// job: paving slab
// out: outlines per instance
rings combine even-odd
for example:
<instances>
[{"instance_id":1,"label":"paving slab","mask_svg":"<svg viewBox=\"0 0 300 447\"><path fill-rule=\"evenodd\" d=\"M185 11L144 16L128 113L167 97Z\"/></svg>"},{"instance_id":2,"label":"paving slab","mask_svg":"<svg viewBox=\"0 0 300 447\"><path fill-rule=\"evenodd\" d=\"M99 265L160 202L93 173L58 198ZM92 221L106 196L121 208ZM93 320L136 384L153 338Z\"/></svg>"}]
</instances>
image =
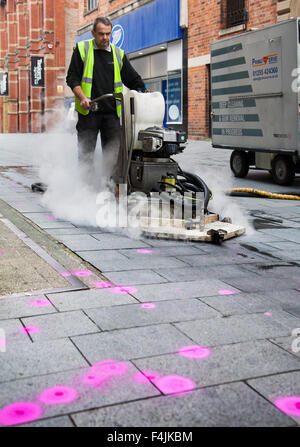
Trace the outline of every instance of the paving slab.
<instances>
[{"instance_id":1,"label":"paving slab","mask_svg":"<svg viewBox=\"0 0 300 447\"><path fill-rule=\"evenodd\" d=\"M157 355L176 351L180 346L191 344L191 340L170 324L160 324L151 326L118 330L111 332L103 332L99 334L87 335L72 338L73 342L88 360L91 363L104 360L108 358L114 358L122 360L136 359L140 357Z\"/></svg>"},{"instance_id":2,"label":"paving slab","mask_svg":"<svg viewBox=\"0 0 300 447\"><path fill-rule=\"evenodd\" d=\"M142 269L140 270L136 270L116 271L114 272L102 270L105 272L105 276L112 282L119 285L130 285L151 284L155 284L164 283L168 281L157 273L151 270L147 269Z\"/></svg>"},{"instance_id":3,"label":"paving slab","mask_svg":"<svg viewBox=\"0 0 300 447\"><path fill-rule=\"evenodd\" d=\"M155 303L150 303L146 304L151 307L143 307L145 304L133 304L120 306L116 306L109 308L102 308L86 310L86 314L103 330L110 330L134 327L162 323L166 323L199 319L204 319L213 318L220 314L205 304L200 302L196 299L191 299L187 301L180 300L162 301Z\"/></svg>"},{"instance_id":4,"label":"paving slab","mask_svg":"<svg viewBox=\"0 0 300 447\"><path fill-rule=\"evenodd\" d=\"M242 343L237 343L230 345L217 346L210 349L210 355L205 358L187 358L175 353L139 359L133 361L141 371L145 371L149 370L157 373L159 377L173 375L177 375L188 378L194 382L197 388L239 381L257 377L300 369L300 360L270 342L265 340ZM180 348L184 348L183 344ZM155 383L155 379L151 380Z\"/></svg>"},{"instance_id":5,"label":"paving slab","mask_svg":"<svg viewBox=\"0 0 300 447\"><path fill-rule=\"evenodd\" d=\"M139 371L131 364L127 362L122 365L122 374L114 375L103 378L100 383L94 386L84 381L84 378L91 376L92 372L91 368L75 369L64 372L14 381L6 384L5 387L1 387L0 396L1 407L20 401L29 401L38 404L42 409L42 414L40 419L65 415L70 413L109 405L113 405L133 400L147 398L161 394L150 382L146 383L140 383L135 380L135 376ZM76 398L70 402L57 405L46 404L40 400L40 396L43 391L56 386L66 386L71 388L77 392ZM45 419L45 427L49 424Z\"/></svg>"},{"instance_id":6,"label":"paving slab","mask_svg":"<svg viewBox=\"0 0 300 447\"><path fill-rule=\"evenodd\" d=\"M40 420L32 423L18 425L21 427L35 427L39 428L42 427L69 427L74 427L74 425L69 416L62 416L60 417L48 418L44 420Z\"/></svg>"},{"instance_id":7,"label":"paving slab","mask_svg":"<svg viewBox=\"0 0 300 447\"><path fill-rule=\"evenodd\" d=\"M279 302L281 304L283 309L291 307L297 308L300 304L300 290L283 290L269 289L271 290L267 290L263 291L264 296L268 297L275 301Z\"/></svg>"},{"instance_id":8,"label":"paving slab","mask_svg":"<svg viewBox=\"0 0 300 447\"><path fill-rule=\"evenodd\" d=\"M221 313L223 316L236 315L247 313L256 313L282 309L282 304L278 302L266 297L262 294L254 294L238 293L240 294L228 295L221 295L209 297L202 297L201 301L207 304Z\"/></svg>"},{"instance_id":9,"label":"paving slab","mask_svg":"<svg viewBox=\"0 0 300 447\"><path fill-rule=\"evenodd\" d=\"M132 239L128 237L114 234L110 233L106 233L104 234L94 234L94 237L100 242L102 251L103 250L108 249L112 249L135 248L144 248L148 247L148 244L143 242L139 239Z\"/></svg>"},{"instance_id":10,"label":"paving slab","mask_svg":"<svg viewBox=\"0 0 300 447\"><path fill-rule=\"evenodd\" d=\"M27 199L22 201L20 200L7 200L6 202L11 206L17 210L22 213L44 213L51 214L51 211L36 201L32 200L27 200Z\"/></svg>"},{"instance_id":11,"label":"paving slab","mask_svg":"<svg viewBox=\"0 0 300 447\"><path fill-rule=\"evenodd\" d=\"M90 254L86 255L86 252L78 252L80 256L87 260L103 272L118 272L123 271L142 270L163 267L168 266L168 268L183 268L187 266L187 264L180 260L173 257L151 257L145 258L145 257L134 259L130 259L120 254L119 255L124 257L124 261L123 259L117 262L111 259L107 260L102 258L94 258Z\"/></svg>"},{"instance_id":12,"label":"paving slab","mask_svg":"<svg viewBox=\"0 0 300 447\"><path fill-rule=\"evenodd\" d=\"M144 242L146 245L154 247L167 247L176 246L181 247L186 245L186 241L176 240L168 240L160 239L149 237L140 237L140 241Z\"/></svg>"},{"instance_id":13,"label":"paving slab","mask_svg":"<svg viewBox=\"0 0 300 447\"><path fill-rule=\"evenodd\" d=\"M35 295L33 296L9 297L4 298L0 298L0 320L4 319L17 318L36 315L47 314L56 312L56 310L47 298L43 295Z\"/></svg>"},{"instance_id":14,"label":"paving slab","mask_svg":"<svg viewBox=\"0 0 300 447\"><path fill-rule=\"evenodd\" d=\"M95 250L99 250L103 247L102 246L101 242L91 235L87 234L76 234L72 235L60 235L58 238L60 242L61 242L73 251Z\"/></svg>"},{"instance_id":15,"label":"paving slab","mask_svg":"<svg viewBox=\"0 0 300 447\"><path fill-rule=\"evenodd\" d=\"M123 262L128 262L128 258L122 254L115 250L92 250L88 251L84 250L79 252L78 253L80 257L94 265L99 264L103 264L107 263L111 264L115 263L119 265Z\"/></svg>"},{"instance_id":16,"label":"paving slab","mask_svg":"<svg viewBox=\"0 0 300 447\"><path fill-rule=\"evenodd\" d=\"M126 256L131 259L139 259L143 258L148 259L154 257L160 256L165 257L187 255L194 255L198 254L201 250L191 245L186 244L182 246L152 247L146 247L152 251L145 253L139 251L139 249L125 249L119 250L120 253Z\"/></svg>"},{"instance_id":17,"label":"paving slab","mask_svg":"<svg viewBox=\"0 0 300 447\"><path fill-rule=\"evenodd\" d=\"M5 360L5 355L8 351L12 352L17 344L26 345L31 345L31 341L27 334L24 334L19 331L23 329L22 322L18 319L12 319L6 320L2 319L0 322L0 329L4 332L4 336L5 340L4 340L6 352L4 353L0 353L0 366ZM1 365L0 368L1 371Z\"/></svg>"},{"instance_id":18,"label":"paving slab","mask_svg":"<svg viewBox=\"0 0 300 447\"><path fill-rule=\"evenodd\" d=\"M300 250L300 244L298 244L294 242L286 241L281 241L277 242L273 241L275 242L265 242L265 244L271 247L281 251L288 250L293 250L297 249Z\"/></svg>"},{"instance_id":19,"label":"paving slab","mask_svg":"<svg viewBox=\"0 0 300 447\"><path fill-rule=\"evenodd\" d=\"M272 375L267 377L250 380L249 379L248 383L251 387L275 405L275 401L280 398L293 396L297 396L300 404L300 369L299 371L280 374L278 375ZM299 413L299 417L294 415L289 414L288 416L293 419L300 425L300 411Z\"/></svg>"},{"instance_id":20,"label":"paving slab","mask_svg":"<svg viewBox=\"0 0 300 447\"><path fill-rule=\"evenodd\" d=\"M83 234L88 234L103 233L103 231L95 229L93 233L89 233L91 232L82 228L78 228L74 226L74 228L70 227L71 228L50 229L46 229L45 231L52 236L58 239L59 239L59 236Z\"/></svg>"},{"instance_id":21,"label":"paving slab","mask_svg":"<svg viewBox=\"0 0 300 447\"><path fill-rule=\"evenodd\" d=\"M282 414L275 408L243 383L236 383L208 388L203 390L174 395L153 398L84 412L71 415L77 427L185 427L282 427L295 425L290 418ZM187 436L189 430L186 428Z\"/></svg>"},{"instance_id":22,"label":"paving slab","mask_svg":"<svg viewBox=\"0 0 300 447\"><path fill-rule=\"evenodd\" d=\"M266 229L260 230L264 233L268 235L275 235L284 240L291 241L298 243L300 243L300 234L299 229L287 228L279 228L277 229Z\"/></svg>"},{"instance_id":23,"label":"paving slab","mask_svg":"<svg viewBox=\"0 0 300 447\"><path fill-rule=\"evenodd\" d=\"M95 290L80 291L56 293L51 294L47 295L49 299L55 306L59 311L65 311L81 309L85 309L119 305L124 304L136 303L137 300L127 293L113 293L105 289L93 289Z\"/></svg>"},{"instance_id":24,"label":"paving slab","mask_svg":"<svg viewBox=\"0 0 300 447\"><path fill-rule=\"evenodd\" d=\"M213 279L207 279L207 280L179 282L171 282L163 284L143 285L139 286L137 292L131 294L141 302L154 301L160 301L174 299L181 299L203 297L218 295L220 291L230 289L232 292L239 293L239 290L229 286L224 282Z\"/></svg>"},{"instance_id":25,"label":"paving slab","mask_svg":"<svg viewBox=\"0 0 300 447\"><path fill-rule=\"evenodd\" d=\"M22 321L25 327L35 326L39 328L40 331L30 334L33 341L36 342L69 337L77 335L100 332L99 327L94 324L82 311L76 310L78 311L61 312L49 315L38 316L27 318L22 318Z\"/></svg>"},{"instance_id":26,"label":"paving slab","mask_svg":"<svg viewBox=\"0 0 300 447\"><path fill-rule=\"evenodd\" d=\"M42 213L24 213L25 218L26 217L43 229L52 228L72 228L75 226L71 223L57 218L54 218L52 213L48 214ZM46 217L49 216L51 217Z\"/></svg>"},{"instance_id":27,"label":"paving slab","mask_svg":"<svg viewBox=\"0 0 300 447\"><path fill-rule=\"evenodd\" d=\"M203 280L209 278L213 279L218 279L226 281L227 278L232 277L239 277L249 275L241 266L233 265L224 265L220 266L214 265L212 266L205 266L178 268L168 268L152 269L155 271L167 279L167 280L172 282L177 281L184 281Z\"/></svg>"},{"instance_id":28,"label":"paving slab","mask_svg":"<svg viewBox=\"0 0 300 447\"><path fill-rule=\"evenodd\" d=\"M192 266L205 266L216 265L220 266L224 265L235 264L239 265L248 263L261 262L266 258L261 255L260 256L252 254L249 250L246 254L245 250L241 250L234 254L226 254L226 256L218 256L206 254L201 255L183 256L178 256L178 260L179 259L183 261Z\"/></svg>"},{"instance_id":29,"label":"paving slab","mask_svg":"<svg viewBox=\"0 0 300 447\"><path fill-rule=\"evenodd\" d=\"M278 346L292 354L300 359L300 340L297 340L297 336L292 336L292 334L289 335L291 336L283 337L279 337L270 339L270 341L277 345ZM299 328L298 334L300 334L300 325ZM296 326L294 329L298 329Z\"/></svg>"},{"instance_id":30,"label":"paving slab","mask_svg":"<svg viewBox=\"0 0 300 447\"><path fill-rule=\"evenodd\" d=\"M285 278L288 284L289 278L297 279L300 275L300 267L294 265L286 262L282 262L271 261L273 262L265 263L253 264L243 265L243 269L257 274L261 276L272 277L276 276L277 277L281 277Z\"/></svg>"},{"instance_id":31,"label":"paving slab","mask_svg":"<svg viewBox=\"0 0 300 447\"><path fill-rule=\"evenodd\" d=\"M289 335L294 326L290 327L280 323L276 319L264 314L245 314L243 315L233 315L228 317L218 318L211 320L205 320L189 322L176 323L175 326L197 343L204 346L214 346L222 344L235 343L246 341L276 337L285 336Z\"/></svg>"},{"instance_id":32,"label":"paving slab","mask_svg":"<svg viewBox=\"0 0 300 447\"><path fill-rule=\"evenodd\" d=\"M227 283L239 289L244 292L257 292L279 290L288 290L300 288L300 279L294 279L290 278L287 282L284 277L277 277L271 274L267 277L263 277L259 275L250 273L248 275L240 278L234 277L230 277L227 279Z\"/></svg>"},{"instance_id":33,"label":"paving slab","mask_svg":"<svg viewBox=\"0 0 300 447\"><path fill-rule=\"evenodd\" d=\"M1 361L0 374L0 382L7 382L24 377L28 377L57 372L86 366L87 362L82 356L70 340L66 339L58 339L47 342L39 343L31 343L25 346L25 344L15 344L12 349L7 348L6 352L0 357ZM5 387L1 387L3 390Z\"/></svg>"}]
</instances>

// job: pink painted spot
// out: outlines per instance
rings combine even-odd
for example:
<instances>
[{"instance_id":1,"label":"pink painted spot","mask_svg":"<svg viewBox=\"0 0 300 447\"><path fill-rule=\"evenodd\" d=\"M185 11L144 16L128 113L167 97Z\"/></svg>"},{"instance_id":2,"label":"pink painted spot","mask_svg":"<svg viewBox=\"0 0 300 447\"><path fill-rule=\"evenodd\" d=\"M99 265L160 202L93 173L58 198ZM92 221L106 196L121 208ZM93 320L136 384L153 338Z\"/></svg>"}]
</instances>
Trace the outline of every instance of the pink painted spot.
<instances>
[{"instance_id":1,"label":"pink painted spot","mask_svg":"<svg viewBox=\"0 0 300 447\"><path fill-rule=\"evenodd\" d=\"M24 333L36 333L40 331L40 328L36 326L29 326L27 327L26 327L19 329L19 332Z\"/></svg>"},{"instance_id":2,"label":"pink painted spot","mask_svg":"<svg viewBox=\"0 0 300 447\"><path fill-rule=\"evenodd\" d=\"M140 305L142 306L140 307L147 308L156 308L156 305L153 303L144 303Z\"/></svg>"},{"instance_id":3,"label":"pink painted spot","mask_svg":"<svg viewBox=\"0 0 300 447\"><path fill-rule=\"evenodd\" d=\"M53 387L45 390L40 394L39 399L44 403L50 405L61 404L68 403L75 400L77 398L78 394L77 390L73 388L66 386L55 386Z\"/></svg>"},{"instance_id":4,"label":"pink painted spot","mask_svg":"<svg viewBox=\"0 0 300 447\"><path fill-rule=\"evenodd\" d=\"M300 396L288 396L281 398L277 399L274 403L276 407L285 413L288 414L295 416L300 417Z\"/></svg>"},{"instance_id":5,"label":"pink painted spot","mask_svg":"<svg viewBox=\"0 0 300 447\"><path fill-rule=\"evenodd\" d=\"M173 375L169 375L171 376L166 376L161 378L156 381L155 380L155 384L159 390L165 394L169 394L178 393L189 391L195 389L195 385L193 381L187 378L181 376Z\"/></svg>"},{"instance_id":6,"label":"pink painted spot","mask_svg":"<svg viewBox=\"0 0 300 447\"><path fill-rule=\"evenodd\" d=\"M82 380L83 380L84 383L91 386L96 387L100 386L103 382L108 376L103 375L91 374L90 375L84 376Z\"/></svg>"},{"instance_id":7,"label":"pink painted spot","mask_svg":"<svg viewBox=\"0 0 300 447\"><path fill-rule=\"evenodd\" d=\"M221 295L231 295L236 294L236 292L228 289L223 289L222 291L222 289L217 292Z\"/></svg>"},{"instance_id":8,"label":"pink painted spot","mask_svg":"<svg viewBox=\"0 0 300 447\"><path fill-rule=\"evenodd\" d=\"M50 302L48 300L44 299L38 299L36 300L35 300L31 302L30 303L31 306L35 306L40 307L50 306Z\"/></svg>"},{"instance_id":9,"label":"pink painted spot","mask_svg":"<svg viewBox=\"0 0 300 447\"><path fill-rule=\"evenodd\" d=\"M108 289L108 290L113 293L122 294L128 294L137 292L137 289L133 287L125 286L117 286L113 287Z\"/></svg>"},{"instance_id":10,"label":"pink painted spot","mask_svg":"<svg viewBox=\"0 0 300 447\"><path fill-rule=\"evenodd\" d=\"M147 370L145 371L139 372L134 375L134 379L136 382L146 384L144 383L149 383L149 381L154 381L159 379L160 378L159 374L153 371Z\"/></svg>"},{"instance_id":11,"label":"pink painted spot","mask_svg":"<svg viewBox=\"0 0 300 447\"><path fill-rule=\"evenodd\" d=\"M61 276L66 277L72 276L70 275L72 274L68 272L64 272L60 274Z\"/></svg>"},{"instance_id":12,"label":"pink painted spot","mask_svg":"<svg viewBox=\"0 0 300 447\"><path fill-rule=\"evenodd\" d=\"M1 255L5 252L3 250L0 250L0 255Z\"/></svg>"},{"instance_id":13,"label":"pink painted spot","mask_svg":"<svg viewBox=\"0 0 300 447\"><path fill-rule=\"evenodd\" d=\"M119 361L115 360L106 360L93 364L91 368L91 372L92 376L93 374L99 377L106 377L114 375L120 375L125 374L128 369L128 365L124 362Z\"/></svg>"},{"instance_id":14,"label":"pink painted spot","mask_svg":"<svg viewBox=\"0 0 300 447\"><path fill-rule=\"evenodd\" d=\"M142 254L146 254L151 253L154 251L150 249L137 249L137 252Z\"/></svg>"},{"instance_id":15,"label":"pink painted spot","mask_svg":"<svg viewBox=\"0 0 300 447\"><path fill-rule=\"evenodd\" d=\"M6 340L4 339L0 339L0 348L6 347Z\"/></svg>"},{"instance_id":16,"label":"pink painted spot","mask_svg":"<svg viewBox=\"0 0 300 447\"><path fill-rule=\"evenodd\" d=\"M189 345L191 346L186 346L182 348L178 351L178 354L184 357L189 358L196 358L200 359L208 357L210 355L211 351L207 348L201 346L195 345Z\"/></svg>"},{"instance_id":17,"label":"pink painted spot","mask_svg":"<svg viewBox=\"0 0 300 447\"><path fill-rule=\"evenodd\" d=\"M71 271L71 273L72 275L81 277L88 276L92 275L92 272L88 270L82 270L80 271Z\"/></svg>"},{"instance_id":18,"label":"pink painted spot","mask_svg":"<svg viewBox=\"0 0 300 447\"><path fill-rule=\"evenodd\" d=\"M45 217L48 219L54 219L57 217L53 215L50 215Z\"/></svg>"},{"instance_id":19,"label":"pink painted spot","mask_svg":"<svg viewBox=\"0 0 300 447\"><path fill-rule=\"evenodd\" d=\"M268 312L265 312L264 315L268 316L272 316L272 313Z\"/></svg>"},{"instance_id":20,"label":"pink painted spot","mask_svg":"<svg viewBox=\"0 0 300 447\"><path fill-rule=\"evenodd\" d=\"M5 407L0 410L0 423L3 425L8 426L20 424L33 421L39 419L42 414L42 409L37 404L29 402L16 402Z\"/></svg>"},{"instance_id":21,"label":"pink painted spot","mask_svg":"<svg viewBox=\"0 0 300 447\"><path fill-rule=\"evenodd\" d=\"M107 288L112 286L112 283L108 282L94 282L93 284L98 288Z\"/></svg>"}]
</instances>

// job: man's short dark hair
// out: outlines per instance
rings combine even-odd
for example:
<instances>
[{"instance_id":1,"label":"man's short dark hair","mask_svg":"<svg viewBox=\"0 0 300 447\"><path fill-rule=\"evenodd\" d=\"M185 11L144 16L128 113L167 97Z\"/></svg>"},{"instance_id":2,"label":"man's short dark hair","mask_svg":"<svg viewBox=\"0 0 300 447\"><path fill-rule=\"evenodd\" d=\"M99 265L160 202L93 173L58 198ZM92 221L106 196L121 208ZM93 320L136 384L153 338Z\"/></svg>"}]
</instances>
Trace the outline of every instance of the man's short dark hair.
<instances>
[{"instance_id":1,"label":"man's short dark hair","mask_svg":"<svg viewBox=\"0 0 300 447\"><path fill-rule=\"evenodd\" d=\"M112 29L112 23L108 17L99 17L95 19L93 26L93 31L96 32L97 24L100 23L101 23L107 26L111 26Z\"/></svg>"}]
</instances>

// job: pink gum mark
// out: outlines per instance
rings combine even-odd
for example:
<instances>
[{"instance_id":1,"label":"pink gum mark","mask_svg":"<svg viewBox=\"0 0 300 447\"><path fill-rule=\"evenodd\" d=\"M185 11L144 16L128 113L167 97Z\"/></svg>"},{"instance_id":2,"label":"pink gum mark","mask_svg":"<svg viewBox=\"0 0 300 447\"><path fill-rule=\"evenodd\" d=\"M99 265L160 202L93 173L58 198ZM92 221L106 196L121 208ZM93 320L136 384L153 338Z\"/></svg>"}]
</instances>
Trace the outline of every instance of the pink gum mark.
<instances>
[{"instance_id":1,"label":"pink gum mark","mask_svg":"<svg viewBox=\"0 0 300 447\"><path fill-rule=\"evenodd\" d=\"M277 408L284 412L284 413L299 417L300 417L300 396L289 396L281 398L280 398L275 401L274 404Z\"/></svg>"},{"instance_id":2,"label":"pink gum mark","mask_svg":"<svg viewBox=\"0 0 300 447\"><path fill-rule=\"evenodd\" d=\"M189 345L191 346L186 346L182 348L178 351L178 354L184 357L189 358L196 358L200 359L208 357L210 355L211 351L207 348L201 346L195 345Z\"/></svg>"},{"instance_id":3,"label":"pink gum mark","mask_svg":"<svg viewBox=\"0 0 300 447\"><path fill-rule=\"evenodd\" d=\"M0 250L0 255L1 255L5 252L3 250Z\"/></svg>"},{"instance_id":4,"label":"pink gum mark","mask_svg":"<svg viewBox=\"0 0 300 447\"><path fill-rule=\"evenodd\" d=\"M29 326L27 327L26 327L19 329L19 332L24 333L36 333L40 331L40 328L36 326Z\"/></svg>"},{"instance_id":5,"label":"pink gum mark","mask_svg":"<svg viewBox=\"0 0 300 447\"><path fill-rule=\"evenodd\" d=\"M181 376L173 375L169 375L171 376L166 376L161 378L156 381L155 380L155 384L159 390L165 394L184 393L182 392L190 391L195 389L195 385L193 381L187 378Z\"/></svg>"},{"instance_id":6,"label":"pink gum mark","mask_svg":"<svg viewBox=\"0 0 300 447\"><path fill-rule=\"evenodd\" d=\"M152 251L154 250L146 249L137 249L137 252L142 254L146 254L154 252Z\"/></svg>"},{"instance_id":7,"label":"pink gum mark","mask_svg":"<svg viewBox=\"0 0 300 447\"><path fill-rule=\"evenodd\" d=\"M94 375L90 374L88 375L83 377L82 380L85 384L95 387L99 387L105 380L108 376L103 375L97 376L96 374Z\"/></svg>"},{"instance_id":8,"label":"pink gum mark","mask_svg":"<svg viewBox=\"0 0 300 447\"><path fill-rule=\"evenodd\" d=\"M93 285L94 283L95 287L100 289L103 288L107 288L112 286L112 283L108 282L94 282Z\"/></svg>"},{"instance_id":9,"label":"pink gum mark","mask_svg":"<svg viewBox=\"0 0 300 447\"><path fill-rule=\"evenodd\" d=\"M137 289L133 287L127 286L116 286L108 289L111 293L122 294L128 294L137 292Z\"/></svg>"},{"instance_id":10,"label":"pink gum mark","mask_svg":"<svg viewBox=\"0 0 300 447\"><path fill-rule=\"evenodd\" d=\"M147 370L136 373L134 376L134 380L139 383L143 383L144 384L149 383L149 381L154 381L159 379L160 378L159 374L153 371Z\"/></svg>"},{"instance_id":11,"label":"pink gum mark","mask_svg":"<svg viewBox=\"0 0 300 447\"><path fill-rule=\"evenodd\" d=\"M80 271L71 271L71 273L72 275L81 277L88 276L92 275L92 272L88 270L82 270Z\"/></svg>"},{"instance_id":12,"label":"pink gum mark","mask_svg":"<svg viewBox=\"0 0 300 447\"><path fill-rule=\"evenodd\" d=\"M0 410L0 424L8 426L20 424L33 421L39 419L42 414L42 409L37 404L29 402L16 402L5 407Z\"/></svg>"},{"instance_id":13,"label":"pink gum mark","mask_svg":"<svg viewBox=\"0 0 300 447\"><path fill-rule=\"evenodd\" d=\"M50 302L48 300L44 299L38 299L29 303L31 304L29 305L34 306L41 307L50 306Z\"/></svg>"},{"instance_id":14,"label":"pink gum mark","mask_svg":"<svg viewBox=\"0 0 300 447\"><path fill-rule=\"evenodd\" d=\"M272 313L268 312L265 312L264 315L268 316L272 316Z\"/></svg>"},{"instance_id":15,"label":"pink gum mark","mask_svg":"<svg viewBox=\"0 0 300 447\"><path fill-rule=\"evenodd\" d=\"M53 387L45 390L40 394L39 399L41 401L46 404L51 405L68 403L75 400L77 398L78 394L77 390L73 388L66 386L55 386Z\"/></svg>"},{"instance_id":16,"label":"pink gum mark","mask_svg":"<svg viewBox=\"0 0 300 447\"><path fill-rule=\"evenodd\" d=\"M218 291L218 294L223 295L232 295L237 293L237 292L227 289L222 289Z\"/></svg>"},{"instance_id":17,"label":"pink gum mark","mask_svg":"<svg viewBox=\"0 0 300 447\"><path fill-rule=\"evenodd\" d=\"M6 340L4 339L0 339L0 348L3 347L7 346L6 345Z\"/></svg>"},{"instance_id":18,"label":"pink gum mark","mask_svg":"<svg viewBox=\"0 0 300 447\"><path fill-rule=\"evenodd\" d=\"M50 215L45 217L48 219L56 219L56 216L52 215Z\"/></svg>"},{"instance_id":19,"label":"pink gum mark","mask_svg":"<svg viewBox=\"0 0 300 447\"><path fill-rule=\"evenodd\" d=\"M149 308L156 308L156 305L153 303L143 303L145 304L141 304L141 307L148 309Z\"/></svg>"},{"instance_id":20,"label":"pink gum mark","mask_svg":"<svg viewBox=\"0 0 300 447\"><path fill-rule=\"evenodd\" d=\"M117 375L121 375L126 373L128 369L128 365L124 362L119 361L115 360L106 360L104 361L98 362L92 365L91 370L90 369L92 376L93 374L95 375L99 378L108 377L108 376Z\"/></svg>"}]
</instances>

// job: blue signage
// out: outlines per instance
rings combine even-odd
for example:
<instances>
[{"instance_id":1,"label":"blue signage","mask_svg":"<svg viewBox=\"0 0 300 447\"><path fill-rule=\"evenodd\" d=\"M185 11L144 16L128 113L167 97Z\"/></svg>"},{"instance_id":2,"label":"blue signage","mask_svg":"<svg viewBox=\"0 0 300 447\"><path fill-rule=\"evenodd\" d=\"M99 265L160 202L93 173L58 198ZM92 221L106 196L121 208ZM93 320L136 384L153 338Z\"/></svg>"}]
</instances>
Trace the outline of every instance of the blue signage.
<instances>
[{"instance_id":1,"label":"blue signage","mask_svg":"<svg viewBox=\"0 0 300 447\"><path fill-rule=\"evenodd\" d=\"M180 0L155 0L113 21L112 42L124 49L127 54L145 48L154 46L163 43L182 38L180 24ZM76 42L83 40L91 39L93 35L89 32L77 37Z\"/></svg>"}]
</instances>

